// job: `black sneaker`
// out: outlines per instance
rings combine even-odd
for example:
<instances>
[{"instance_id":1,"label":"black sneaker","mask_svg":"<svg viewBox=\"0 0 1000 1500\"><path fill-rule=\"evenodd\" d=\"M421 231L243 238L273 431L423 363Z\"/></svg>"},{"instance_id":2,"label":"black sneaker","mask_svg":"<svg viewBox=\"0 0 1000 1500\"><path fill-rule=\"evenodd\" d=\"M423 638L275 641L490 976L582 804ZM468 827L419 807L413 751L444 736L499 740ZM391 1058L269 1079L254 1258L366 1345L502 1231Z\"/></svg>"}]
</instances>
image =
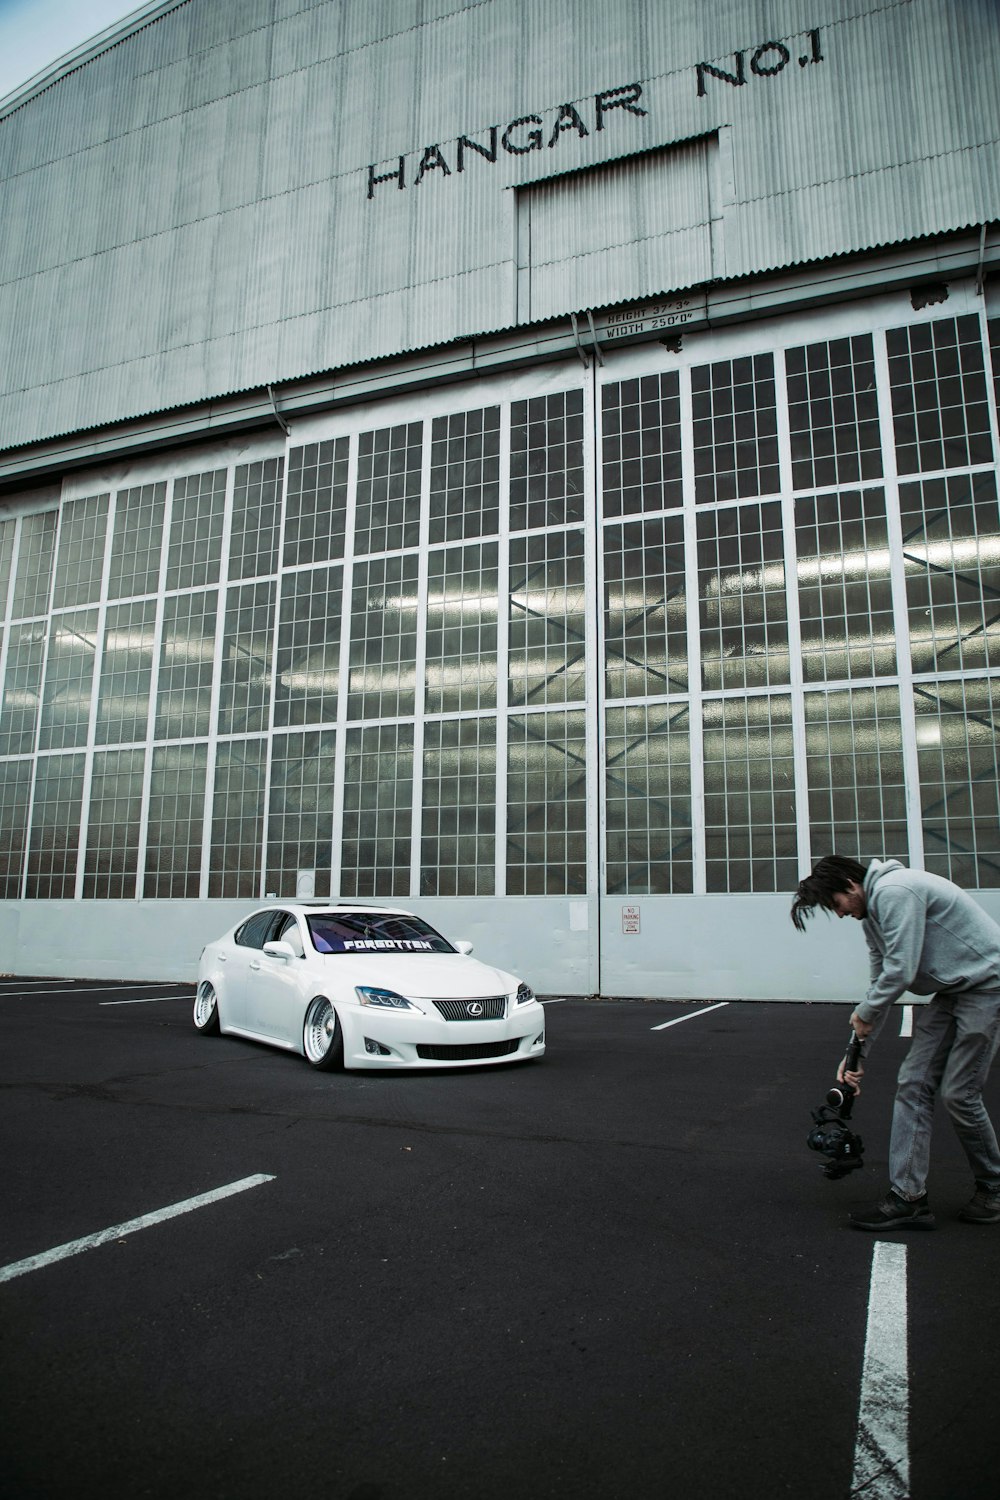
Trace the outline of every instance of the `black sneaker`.
<instances>
[{"instance_id":1,"label":"black sneaker","mask_svg":"<svg viewBox=\"0 0 1000 1500\"><path fill-rule=\"evenodd\" d=\"M1000 1190L992 1192L982 1187L978 1187L972 1199L959 1213L958 1218L971 1223L988 1224L1000 1222Z\"/></svg>"},{"instance_id":2,"label":"black sneaker","mask_svg":"<svg viewBox=\"0 0 1000 1500\"><path fill-rule=\"evenodd\" d=\"M916 1201L906 1201L891 1188L885 1198L869 1209L849 1214L851 1227L867 1230L878 1231L912 1227L930 1229L935 1227L935 1218L928 1205L926 1193Z\"/></svg>"}]
</instances>

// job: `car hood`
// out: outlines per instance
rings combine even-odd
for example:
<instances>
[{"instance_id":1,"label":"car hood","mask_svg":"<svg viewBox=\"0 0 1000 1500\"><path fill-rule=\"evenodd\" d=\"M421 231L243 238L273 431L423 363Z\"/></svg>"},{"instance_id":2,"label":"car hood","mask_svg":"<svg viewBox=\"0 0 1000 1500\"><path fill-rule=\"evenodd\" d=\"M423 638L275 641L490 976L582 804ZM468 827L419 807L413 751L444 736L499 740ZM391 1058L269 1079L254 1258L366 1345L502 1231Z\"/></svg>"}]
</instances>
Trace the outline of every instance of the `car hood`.
<instances>
[{"instance_id":1,"label":"car hood","mask_svg":"<svg viewBox=\"0 0 1000 1500\"><path fill-rule=\"evenodd\" d=\"M363 956L343 954L325 955L322 960L325 968L350 985L381 986L413 998L460 998L493 996L515 992L520 982L515 976L468 956L459 954L414 954L396 955L381 953Z\"/></svg>"}]
</instances>

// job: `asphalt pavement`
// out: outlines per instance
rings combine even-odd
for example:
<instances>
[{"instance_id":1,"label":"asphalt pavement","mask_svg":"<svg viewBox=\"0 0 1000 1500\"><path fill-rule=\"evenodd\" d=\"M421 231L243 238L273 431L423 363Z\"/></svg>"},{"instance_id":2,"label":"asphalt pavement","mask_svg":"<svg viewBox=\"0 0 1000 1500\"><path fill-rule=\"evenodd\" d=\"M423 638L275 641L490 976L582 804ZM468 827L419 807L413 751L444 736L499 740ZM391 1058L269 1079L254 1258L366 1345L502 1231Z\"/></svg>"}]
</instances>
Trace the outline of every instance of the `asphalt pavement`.
<instances>
[{"instance_id":1,"label":"asphalt pavement","mask_svg":"<svg viewBox=\"0 0 1000 1500\"><path fill-rule=\"evenodd\" d=\"M539 1063L409 1074L317 1074L301 1058L236 1039L194 1033L190 986L1 980L3 1212L0 1228L0 1481L9 1500L169 1497L187 1500L510 1500L774 1499L991 1500L996 1495L1000 1230L956 1221L972 1186L946 1117L938 1120L930 1189L939 1229L875 1238L846 1227L846 1214L884 1191L893 1077L908 1043L888 1026L873 1053L853 1122L866 1143L863 1169L832 1182L804 1141L848 1035L844 1006L561 1000L547 1004L548 1056ZM905 1387L893 1389L909 1480L890 1467L859 1482L874 1257L887 1241L905 1245ZM987 1098L1000 1120L996 1075Z\"/></svg>"}]
</instances>

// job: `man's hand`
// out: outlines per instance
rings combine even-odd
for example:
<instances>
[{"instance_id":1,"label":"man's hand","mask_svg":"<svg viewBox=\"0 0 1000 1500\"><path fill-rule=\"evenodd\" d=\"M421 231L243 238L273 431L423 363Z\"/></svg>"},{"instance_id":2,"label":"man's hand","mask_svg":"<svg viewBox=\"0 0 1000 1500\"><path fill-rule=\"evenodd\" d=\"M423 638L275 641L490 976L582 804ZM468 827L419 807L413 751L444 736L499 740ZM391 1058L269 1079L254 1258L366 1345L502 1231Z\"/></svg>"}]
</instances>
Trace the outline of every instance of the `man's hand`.
<instances>
[{"instance_id":1,"label":"man's hand","mask_svg":"<svg viewBox=\"0 0 1000 1500\"><path fill-rule=\"evenodd\" d=\"M863 1040L871 1034L874 1028L874 1023L863 1020L855 1010L850 1017L850 1023L859 1039Z\"/></svg>"},{"instance_id":2,"label":"man's hand","mask_svg":"<svg viewBox=\"0 0 1000 1500\"><path fill-rule=\"evenodd\" d=\"M846 1070L846 1054L838 1067L837 1076L838 1082L846 1082L853 1090L856 1095L860 1095L861 1090L860 1083L864 1070L863 1065L859 1064L857 1070Z\"/></svg>"}]
</instances>

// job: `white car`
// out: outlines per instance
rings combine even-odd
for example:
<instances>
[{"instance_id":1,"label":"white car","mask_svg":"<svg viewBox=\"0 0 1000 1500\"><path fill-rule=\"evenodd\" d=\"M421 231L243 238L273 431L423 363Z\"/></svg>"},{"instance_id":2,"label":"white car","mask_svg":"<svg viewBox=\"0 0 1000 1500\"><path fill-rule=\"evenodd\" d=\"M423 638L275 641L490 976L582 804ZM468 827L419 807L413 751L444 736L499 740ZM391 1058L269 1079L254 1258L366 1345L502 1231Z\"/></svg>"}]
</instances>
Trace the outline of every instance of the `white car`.
<instances>
[{"instance_id":1,"label":"white car","mask_svg":"<svg viewBox=\"0 0 1000 1500\"><path fill-rule=\"evenodd\" d=\"M196 1029L205 1034L224 1032L301 1053L314 1068L433 1068L490 1064L541 1058L545 1049L544 1011L529 986L516 977L470 957L470 942L450 943L421 918L405 910L345 903L275 902L252 913L201 953L193 1017Z\"/></svg>"}]
</instances>

